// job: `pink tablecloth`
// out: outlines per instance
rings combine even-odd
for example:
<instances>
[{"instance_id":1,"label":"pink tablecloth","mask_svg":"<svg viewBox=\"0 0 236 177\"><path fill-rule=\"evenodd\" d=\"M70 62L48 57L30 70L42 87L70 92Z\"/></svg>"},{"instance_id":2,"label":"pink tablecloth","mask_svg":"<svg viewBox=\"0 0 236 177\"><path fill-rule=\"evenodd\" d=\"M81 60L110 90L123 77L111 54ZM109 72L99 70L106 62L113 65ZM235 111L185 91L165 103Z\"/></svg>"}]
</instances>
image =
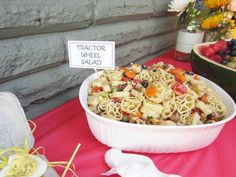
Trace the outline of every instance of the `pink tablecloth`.
<instances>
[{"instance_id":1,"label":"pink tablecloth","mask_svg":"<svg viewBox=\"0 0 236 177\"><path fill-rule=\"evenodd\" d=\"M97 141L91 133L88 126L85 115L78 98L76 98L43 115L38 117L34 120L37 125L37 128L34 134L36 141L35 147L42 146L46 148L46 156L50 161L61 160L68 160L76 147L77 143L81 143L81 147L74 161L79 177L98 177L102 173L110 170L104 161L104 154L110 148ZM172 154L144 154L150 157L161 171L168 173L178 174L184 177L236 177L236 119L234 119L226 124L219 136L211 145L203 149L191 152ZM176 67L190 70L190 64L174 60L173 51L169 51L163 55L152 60L146 63L150 64L154 62L163 61L167 63L171 63ZM63 170L56 168L57 172L61 174ZM70 173L66 176L72 176Z\"/></svg>"}]
</instances>

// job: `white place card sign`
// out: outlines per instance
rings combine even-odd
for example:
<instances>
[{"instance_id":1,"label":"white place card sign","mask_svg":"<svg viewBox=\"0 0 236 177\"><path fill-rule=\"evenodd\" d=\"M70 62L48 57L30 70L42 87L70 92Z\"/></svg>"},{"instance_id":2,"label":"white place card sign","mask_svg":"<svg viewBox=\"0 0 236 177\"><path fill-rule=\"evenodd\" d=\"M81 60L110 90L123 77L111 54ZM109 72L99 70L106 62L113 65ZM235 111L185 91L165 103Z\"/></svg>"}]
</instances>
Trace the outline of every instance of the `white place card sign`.
<instances>
[{"instance_id":1,"label":"white place card sign","mask_svg":"<svg viewBox=\"0 0 236 177\"><path fill-rule=\"evenodd\" d=\"M85 68L104 69L114 69L115 67L115 42L111 41L68 41L69 60L70 66L70 67L79 68Z\"/></svg>"}]
</instances>

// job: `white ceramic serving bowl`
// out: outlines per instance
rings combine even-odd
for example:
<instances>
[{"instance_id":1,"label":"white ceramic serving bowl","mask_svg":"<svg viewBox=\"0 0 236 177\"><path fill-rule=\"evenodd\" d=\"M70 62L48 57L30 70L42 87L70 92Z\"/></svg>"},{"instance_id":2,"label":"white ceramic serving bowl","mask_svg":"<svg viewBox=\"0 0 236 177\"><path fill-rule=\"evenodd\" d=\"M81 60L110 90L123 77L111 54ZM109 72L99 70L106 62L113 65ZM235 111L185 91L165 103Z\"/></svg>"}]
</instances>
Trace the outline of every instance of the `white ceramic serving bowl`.
<instances>
[{"instance_id":1,"label":"white ceramic serving bowl","mask_svg":"<svg viewBox=\"0 0 236 177\"><path fill-rule=\"evenodd\" d=\"M236 106L232 98L220 87L209 80L205 78L201 77L206 83L207 81L208 86L215 90L222 99L227 108L227 114L225 119L216 123L200 125L180 126L166 126L146 125L142 125L122 122L108 119L98 115L94 113L88 108L87 104L88 88L90 82L96 79L97 75L93 74L86 79L82 84L79 93L79 97L81 104L85 111L87 119L90 129L97 140L106 145L110 147L118 148L118 149L136 152L161 153L179 152L183 152L196 150L207 146L213 142L217 137L225 124L227 122L234 118L236 114Z\"/></svg>"}]
</instances>

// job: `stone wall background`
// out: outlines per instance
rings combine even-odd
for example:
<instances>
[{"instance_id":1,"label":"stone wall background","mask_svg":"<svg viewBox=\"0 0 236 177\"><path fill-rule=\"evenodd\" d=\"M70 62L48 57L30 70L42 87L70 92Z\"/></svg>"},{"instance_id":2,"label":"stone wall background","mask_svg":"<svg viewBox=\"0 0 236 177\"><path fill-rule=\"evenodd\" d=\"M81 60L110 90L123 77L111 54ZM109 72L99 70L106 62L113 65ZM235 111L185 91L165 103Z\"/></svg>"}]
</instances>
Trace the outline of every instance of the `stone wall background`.
<instances>
[{"instance_id":1,"label":"stone wall background","mask_svg":"<svg viewBox=\"0 0 236 177\"><path fill-rule=\"evenodd\" d=\"M29 119L33 118L46 112L73 98L77 97L80 84L94 70L86 69L75 69L69 68L67 49L67 40L91 40L116 41L116 65L120 66L129 64L131 62L142 63L150 59L171 47L175 44L176 36L175 27L176 17L171 15L166 12L170 0L81 0L69 0L65 1L59 0L42 1L30 0L0 0L0 87L0 91L9 91L14 93L19 99Z\"/></svg>"}]
</instances>

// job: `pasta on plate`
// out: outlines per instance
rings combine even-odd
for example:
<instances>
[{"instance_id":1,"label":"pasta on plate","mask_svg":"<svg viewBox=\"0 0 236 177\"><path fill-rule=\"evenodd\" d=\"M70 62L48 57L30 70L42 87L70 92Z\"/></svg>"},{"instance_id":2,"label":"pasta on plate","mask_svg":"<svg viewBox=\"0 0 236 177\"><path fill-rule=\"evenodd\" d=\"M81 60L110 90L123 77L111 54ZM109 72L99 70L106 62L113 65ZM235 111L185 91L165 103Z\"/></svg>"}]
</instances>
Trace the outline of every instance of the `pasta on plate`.
<instances>
[{"instance_id":1,"label":"pasta on plate","mask_svg":"<svg viewBox=\"0 0 236 177\"><path fill-rule=\"evenodd\" d=\"M176 68L169 64L164 64L162 61L151 66L132 64L129 68L121 67L116 67L115 71L109 70L104 70L98 79L91 82L88 89L88 96L87 103L90 110L99 115L106 118L131 123L155 125L195 125L211 123L219 121L223 119L226 113L226 107L216 93L210 88L207 85L200 77L192 72Z\"/></svg>"}]
</instances>

